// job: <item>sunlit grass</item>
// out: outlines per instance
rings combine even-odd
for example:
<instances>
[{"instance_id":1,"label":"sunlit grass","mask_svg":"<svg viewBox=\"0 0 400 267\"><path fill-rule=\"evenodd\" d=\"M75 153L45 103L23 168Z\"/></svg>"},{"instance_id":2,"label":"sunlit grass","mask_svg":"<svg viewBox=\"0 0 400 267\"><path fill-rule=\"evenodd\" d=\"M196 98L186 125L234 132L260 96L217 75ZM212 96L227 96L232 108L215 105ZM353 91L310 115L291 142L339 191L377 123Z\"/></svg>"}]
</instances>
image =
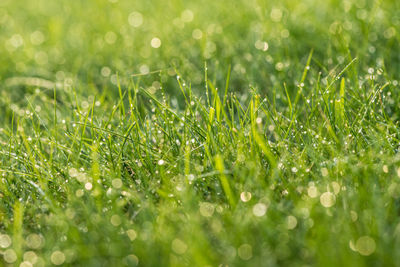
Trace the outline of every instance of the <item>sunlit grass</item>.
<instances>
[{"instance_id":1,"label":"sunlit grass","mask_svg":"<svg viewBox=\"0 0 400 267\"><path fill-rule=\"evenodd\" d=\"M399 3L395 1L257 1L117 1L20 1L2 0L0 4L0 87L0 264L7 266L37 266L60 265L83 266L331 266L397 265L399 260L399 225L400 169L399 142L398 27L400 23Z\"/></svg>"}]
</instances>

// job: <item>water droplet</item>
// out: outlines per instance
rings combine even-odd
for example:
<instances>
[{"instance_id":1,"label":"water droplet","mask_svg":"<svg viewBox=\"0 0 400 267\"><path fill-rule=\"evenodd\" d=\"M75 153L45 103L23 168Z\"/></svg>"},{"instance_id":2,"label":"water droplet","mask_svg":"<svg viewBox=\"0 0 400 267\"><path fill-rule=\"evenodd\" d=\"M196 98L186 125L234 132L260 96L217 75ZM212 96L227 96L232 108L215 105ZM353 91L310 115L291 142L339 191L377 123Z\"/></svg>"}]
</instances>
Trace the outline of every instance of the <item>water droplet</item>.
<instances>
[{"instance_id":1,"label":"water droplet","mask_svg":"<svg viewBox=\"0 0 400 267\"><path fill-rule=\"evenodd\" d=\"M50 259L53 264L56 265L62 265L65 261L65 256L63 252L59 251L54 251L51 255Z\"/></svg>"},{"instance_id":2,"label":"water droplet","mask_svg":"<svg viewBox=\"0 0 400 267\"><path fill-rule=\"evenodd\" d=\"M297 218L291 215L287 217L287 228L290 230L294 229L297 225Z\"/></svg>"},{"instance_id":3,"label":"water droplet","mask_svg":"<svg viewBox=\"0 0 400 267\"><path fill-rule=\"evenodd\" d=\"M9 236L5 234L1 234L0 237L0 247L2 248L6 248L10 246L12 242L10 237Z\"/></svg>"},{"instance_id":4,"label":"water droplet","mask_svg":"<svg viewBox=\"0 0 400 267\"><path fill-rule=\"evenodd\" d=\"M87 190L91 190L93 186L92 183L88 182L85 184L85 189Z\"/></svg>"},{"instance_id":5,"label":"water droplet","mask_svg":"<svg viewBox=\"0 0 400 267\"><path fill-rule=\"evenodd\" d=\"M251 200L252 194L249 192L243 192L240 194L240 198L243 202L247 202Z\"/></svg>"},{"instance_id":6,"label":"water droplet","mask_svg":"<svg viewBox=\"0 0 400 267\"><path fill-rule=\"evenodd\" d=\"M17 256L14 250L12 249L6 249L8 250L4 251L3 256L4 260L8 263L13 263L17 260Z\"/></svg>"},{"instance_id":7,"label":"water droplet","mask_svg":"<svg viewBox=\"0 0 400 267\"><path fill-rule=\"evenodd\" d=\"M309 188L308 186L307 192L309 197L314 198L316 198L318 195L318 189L314 186L310 186Z\"/></svg>"},{"instance_id":8,"label":"water droplet","mask_svg":"<svg viewBox=\"0 0 400 267\"><path fill-rule=\"evenodd\" d=\"M123 185L122 180L117 178L118 179L113 179L112 182L112 186L117 189L120 189L122 186Z\"/></svg>"},{"instance_id":9,"label":"water droplet","mask_svg":"<svg viewBox=\"0 0 400 267\"><path fill-rule=\"evenodd\" d=\"M258 217L260 217L264 216L267 210L267 206L263 203L258 203L254 205L253 210L253 214Z\"/></svg>"},{"instance_id":10,"label":"water droplet","mask_svg":"<svg viewBox=\"0 0 400 267\"><path fill-rule=\"evenodd\" d=\"M253 256L252 251L252 246L248 244L242 244L238 249L238 254L241 259L246 260L250 260L252 257Z\"/></svg>"},{"instance_id":11,"label":"water droplet","mask_svg":"<svg viewBox=\"0 0 400 267\"><path fill-rule=\"evenodd\" d=\"M154 48L159 48L161 45L161 40L159 38L155 37L151 40L151 46Z\"/></svg>"},{"instance_id":12,"label":"water droplet","mask_svg":"<svg viewBox=\"0 0 400 267\"><path fill-rule=\"evenodd\" d=\"M376 248L376 244L373 238L372 238L368 236L361 236L357 241L355 245L356 248L359 253L364 256L368 256L372 254L375 250Z\"/></svg>"},{"instance_id":13,"label":"water droplet","mask_svg":"<svg viewBox=\"0 0 400 267\"><path fill-rule=\"evenodd\" d=\"M215 208L213 204L208 202L202 202L201 204L200 202L200 206L199 210L201 215L205 217L211 217L213 215Z\"/></svg>"},{"instance_id":14,"label":"water droplet","mask_svg":"<svg viewBox=\"0 0 400 267\"><path fill-rule=\"evenodd\" d=\"M128 20L129 24L134 27L138 27L142 25L143 21L143 17L141 13L137 12L133 12L129 14Z\"/></svg>"},{"instance_id":15,"label":"water droplet","mask_svg":"<svg viewBox=\"0 0 400 267\"><path fill-rule=\"evenodd\" d=\"M335 195L333 193L329 192L324 192L320 197L320 201L323 206L327 208L331 207L335 204L336 200Z\"/></svg>"},{"instance_id":16,"label":"water droplet","mask_svg":"<svg viewBox=\"0 0 400 267\"><path fill-rule=\"evenodd\" d=\"M121 223L121 219L119 215L113 215L110 220L111 224L114 226L119 226Z\"/></svg>"},{"instance_id":17,"label":"water droplet","mask_svg":"<svg viewBox=\"0 0 400 267\"><path fill-rule=\"evenodd\" d=\"M137 235L136 231L132 229L130 229L126 231L126 233L131 241L134 241L136 239Z\"/></svg>"},{"instance_id":18,"label":"water droplet","mask_svg":"<svg viewBox=\"0 0 400 267\"><path fill-rule=\"evenodd\" d=\"M187 246L182 240L178 239L174 239L172 242L171 246L173 251L177 254L181 255L185 253L188 247Z\"/></svg>"}]
</instances>

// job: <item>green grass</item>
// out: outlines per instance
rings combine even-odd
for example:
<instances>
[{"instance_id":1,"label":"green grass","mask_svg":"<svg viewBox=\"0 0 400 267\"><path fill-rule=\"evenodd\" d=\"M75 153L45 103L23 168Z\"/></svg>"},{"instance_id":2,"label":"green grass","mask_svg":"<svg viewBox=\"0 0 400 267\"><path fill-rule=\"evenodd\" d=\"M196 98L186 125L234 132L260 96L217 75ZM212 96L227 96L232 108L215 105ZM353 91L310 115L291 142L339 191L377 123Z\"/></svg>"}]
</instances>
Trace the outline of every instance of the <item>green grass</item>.
<instances>
[{"instance_id":1,"label":"green grass","mask_svg":"<svg viewBox=\"0 0 400 267\"><path fill-rule=\"evenodd\" d=\"M121 0L53 1L1 0L0 5L0 222L0 265L11 266L306 266L397 266L400 260L400 133L399 49L400 2L392 0L218 1L133 1Z\"/></svg>"}]
</instances>

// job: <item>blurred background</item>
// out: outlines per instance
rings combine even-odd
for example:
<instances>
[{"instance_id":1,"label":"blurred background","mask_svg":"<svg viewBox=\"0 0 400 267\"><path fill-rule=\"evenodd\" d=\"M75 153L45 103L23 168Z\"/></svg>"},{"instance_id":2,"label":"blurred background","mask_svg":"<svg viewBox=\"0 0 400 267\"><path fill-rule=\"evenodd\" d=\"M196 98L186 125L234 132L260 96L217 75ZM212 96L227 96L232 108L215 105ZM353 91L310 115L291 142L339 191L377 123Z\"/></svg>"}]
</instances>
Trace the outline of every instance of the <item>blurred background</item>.
<instances>
[{"instance_id":1,"label":"blurred background","mask_svg":"<svg viewBox=\"0 0 400 267\"><path fill-rule=\"evenodd\" d=\"M364 72L368 72L368 66L386 68L388 75L395 75L399 67L398 38L397 32L400 22L400 4L396 1L360 0L296 1L292 0L274 1L257 0L217 1L141 1L107 0L69 1L64 0L48 1L0 0L0 7L0 78L2 82L12 77L37 77L54 82L61 82L90 84L93 88L89 90L115 89L118 74L122 83L130 79L132 74L143 74L142 80L150 87L155 80L160 79L173 94L177 88L175 78L177 71L198 91L204 83L204 69L207 62L209 75L218 87L223 85L230 65L232 70L231 83L233 91L247 91L250 85L268 93L274 87L281 87L283 82L287 82L291 90L297 90L293 81L300 80L309 53L313 50L313 70L328 75L329 71L346 64L356 57ZM161 78L155 78L150 73L161 70ZM9 80L8 84L17 84L16 80Z\"/></svg>"}]
</instances>

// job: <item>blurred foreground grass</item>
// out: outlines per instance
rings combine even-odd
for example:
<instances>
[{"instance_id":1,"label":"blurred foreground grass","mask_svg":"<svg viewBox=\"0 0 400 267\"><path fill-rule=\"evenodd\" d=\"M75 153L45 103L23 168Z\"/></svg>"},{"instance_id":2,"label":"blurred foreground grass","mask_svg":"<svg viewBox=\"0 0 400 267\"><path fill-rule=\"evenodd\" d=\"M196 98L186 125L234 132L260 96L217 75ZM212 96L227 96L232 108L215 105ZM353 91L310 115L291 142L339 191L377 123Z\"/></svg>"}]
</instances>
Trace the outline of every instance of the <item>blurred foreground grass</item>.
<instances>
[{"instance_id":1,"label":"blurred foreground grass","mask_svg":"<svg viewBox=\"0 0 400 267\"><path fill-rule=\"evenodd\" d=\"M400 259L400 228L399 83L400 52L399 45L400 3L396 1L340 1L292 0L274 1L94 1L24 1L0 0L0 175L0 244L1 264L13 266L69 265L74 266L256 266L397 266Z\"/></svg>"}]
</instances>

